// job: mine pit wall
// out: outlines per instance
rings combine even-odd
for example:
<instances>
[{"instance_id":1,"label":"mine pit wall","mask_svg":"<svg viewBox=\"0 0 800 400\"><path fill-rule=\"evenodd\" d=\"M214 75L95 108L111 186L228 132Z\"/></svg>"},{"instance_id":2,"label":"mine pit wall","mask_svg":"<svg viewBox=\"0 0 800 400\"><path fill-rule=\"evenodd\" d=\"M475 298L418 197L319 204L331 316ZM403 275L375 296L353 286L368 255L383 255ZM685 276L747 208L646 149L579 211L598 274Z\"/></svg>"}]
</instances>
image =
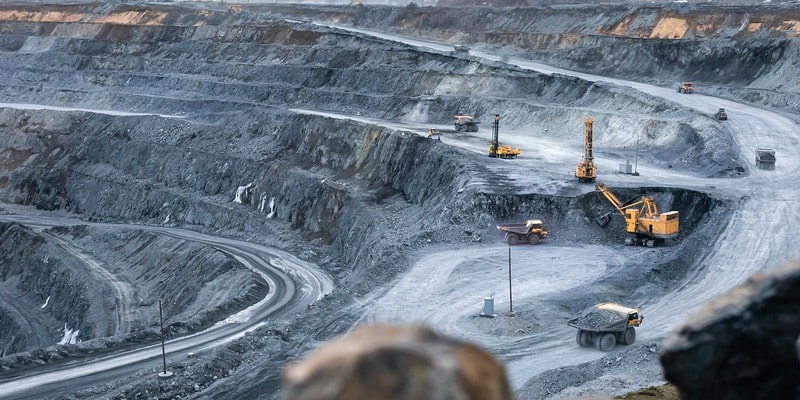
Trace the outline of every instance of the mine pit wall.
<instances>
[{"instance_id":1,"label":"mine pit wall","mask_svg":"<svg viewBox=\"0 0 800 400\"><path fill-rule=\"evenodd\" d=\"M164 299L165 330L169 336L197 331L247 307L265 296L269 289L263 279L245 268L226 254L199 244L135 231L111 234L96 231L86 226L53 228L48 233L68 236L92 249L106 249L94 252L104 260L118 267L115 272L123 275L122 281L130 282L136 290L136 302L125 307L129 315L130 331L124 332L109 347L118 346L120 342L152 340L159 321L159 298ZM76 265L80 262L49 239L17 224L0 222L0 287L7 298L0 303L10 308L0 307L0 348L7 355L23 352L35 352L30 356L45 361L55 357L54 353L64 351L71 353L80 351L54 348L63 337L65 327L77 333L76 339L81 342L106 342L105 338L115 336L118 307L111 287L83 267ZM205 287L225 284L240 287L242 292L221 301L211 302L203 296ZM21 356L19 366L9 358L0 363L1 368L25 368L30 360L28 356ZM106 345L94 344L95 352ZM186 279L187 274L197 279Z\"/></svg>"},{"instance_id":2,"label":"mine pit wall","mask_svg":"<svg viewBox=\"0 0 800 400\"><path fill-rule=\"evenodd\" d=\"M63 338L65 324L70 329L83 331L83 336L96 334L94 323L84 319L91 306L91 302L95 301L95 313L113 306L113 302L109 303L100 298L86 297L90 292L85 285L92 284L86 277L68 267L64 262L70 258L66 253L48 245L44 239L29 229L16 224L0 223L0 274L2 278L0 285L4 294L19 304L35 306L27 309L0 309L4 323L0 328L0 347L8 354L51 346ZM48 326L30 326L13 317L18 312L31 321L47 323ZM49 297L51 301L46 308L41 307Z\"/></svg>"},{"instance_id":3,"label":"mine pit wall","mask_svg":"<svg viewBox=\"0 0 800 400\"><path fill-rule=\"evenodd\" d=\"M330 17L339 21L348 20L358 27L391 26L404 33L465 44L476 43L495 44L524 57L571 69L622 77L634 76L668 85L687 80L697 81L701 92L777 107L789 104L794 111L800 111L800 82L797 64L797 38L800 33L800 9L763 5L753 7L668 5L659 7L611 5L569 9L528 7L487 8L485 13L464 12L458 7L413 7L397 8L363 7L354 11L352 16L337 15Z\"/></svg>"},{"instance_id":4,"label":"mine pit wall","mask_svg":"<svg viewBox=\"0 0 800 400\"><path fill-rule=\"evenodd\" d=\"M21 57L38 60L27 64L54 65L47 77L21 69L8 70L8 84L35 85L66 104L79 105L88 102L93 91L71 90L88 82L98 87L116 86L128 93L123 96L108 93L105 102L116 107L143 110L159 102L178 112L190 113L199 105L189 101L196 96L186 92L180 102L132 94L125 86L136 86L155 79L178 96L188 88L215 94L214 110L235 110L234 101L289 103L313 95L319 104L334 104L344 96L353 104L361 104L388 87L401 88L409 81L413 84L395 96L424 94L424 87L436 88L436 81L404 69L404 65L419 64L421 56L457 72L469 66L468 60L441 54L404 53L396 48L387 49L384 42L356 34L327 32L323 29L265 20L263 16L237 17L209 11L141 10L120 6L117 10L64 8L59 13L21 12L15 8L0 12L4 27L0 47ZM622 76L649 76L663 84L692 79L713 93L723 93L762 104L768 102L798 104L796 89L800 82L786 81L786 71L795 71L797 16L785 10L756 10L728 6L716 11L705 9L680 10L618 7L600 7L594 21L585 21L585 10L557 10L533 8L492 9L478 21L451 8L421 8L359 7L353 16L348 9L332 9L330 18L340 23L348 19L360 26L394 25L399 29L420 31L465 43L483 41L526 52L526 56L564 67ZM177 59L192 60L199 53L240 63L184 63L179 69L190 76L164 75L160 71L175 69ZM356 81L380 87L364 86L362 93L329 89ZM450 93L468 101L472 90L496 86L483 84ZM286 71L264 73L282 66L312 66L303 73ZM23 92L12 94L22 101L34 101L40 94ZM75 76L64 75L62 65L72 65L82 73ZM219 76L220 80L191 80L192 74ZM106 76L88 76L76 81L76 76L106 69ZM382 75L382 79L363 79L370 69ZM382 110L404 110L403 104L382 105ZM350 51L342 49L348 36L354 45ZM442 108L442 114L451 114L459 106ZM160 53L143 64L142 56ZM739 88L751 84L755 86L741 94ZM51 61L67 55L72 61ZM490 115L498 110L475 110ZM58 81L65 89L54 87ZM362 105L354 109L371 109Z\"/></svg>"},{"instance_id":5,"label":"mine pit wall","mask_svg":"<svg viewBox=\"0 0 800 400\"><path fill-rule=\"evenodd\" d=\"M436 123L451 120L453 112L469 112L488 124L494 113L501 113L503 128L516 129L531 127L532 134L580 133L582 115L563 112L563 108L609 108L609 121L620 107L644 117L633 121L620 121L614 126L647 131L659 124L658 130L668 132L684 129L674 122L673 110L645 95L623 91L606 84L595 84L571 77L544 75L499 64L479 65L466 58L442 53L413 51L400 44L324 28L261 19L250 25L214 25L215 14L191 14L178 22L168 11L165 18L148 19L146 24L123 23L124 18L97 18L88 14L65 21L17 17L4 22L0 43L17 61L7 67L6 98L16 102L45 103L75 107L96 108L185 115L195 119L219 124L223 113L234 113L250 107L296 107L304 104L310 109ZM604 118L595 114L598 145L618 146L619 142L603 143ZM687 163L684 167L698 171L707 170L707 165ZM702 152L680 149L682 154L695 154L699 160ZM663 161L674 149L653 156ZM20 64L37 66L36 70L17 68ZM574 126L576 130L564 133L564 126ZM163 71L182 71L178 74L167 74ZM164 26L166 20L179 25Z\"/></svg>"},{"instance_id":6,"label":"mine pit wall","mask_svg":"<svg viewBox=\"0 0 800 400\"><path fill-rule=\"evenodd\" d=\"M51 228L50 232L69 239L74 245L90 249L110 249L103 253L102 258L115 272L134 283L139 298L133 306L136 317L131 323L134 327L133 331L157 326L159 322L158 300L163 299L162 309L164 314L165 330L169 335L193 332L217 322L263 298L270 289L260 275L242 265L230 255L213 247L200 243L134 229L97 228L84 225ZM241 289L229 292L228 298L220 299L216 293L206 293L209 287L215 289L221 286Z\"/></svg>"},{"instance_id":7,"label":"mine pit wall","mask_svg":"<svg viewBox=\"0 0 800 400\"><path fill-rule=\"evenodd\" d=\"M241 207L233 202L238 187L250 185L242 200L252 212L265 215L272 211L264 205L275 199L274 217L291 221L293 228L302 228L313 237L319 237L329 244L336 236L338 210L342 209L349 196L346 186L335 181L354 181L359 185L376 190L386 186L402 194L406 200L437 212L443 207L442 201L466 183L470 173L454 151L411 133L397 133L389 129L317 116L292 114L248 114L240 119L248 122L224 124L225 129L154 117L113 117L100 115L82 116L68 112L61 117L67 122L54 119L37 128L48 133L37 136L35 126L16 149L31 158L20 157L2 176L9 181L2 190L5 201L32 204L45 209L64 209L82 214L90 218L144 220L160 223L181 222L198 225L241 229L248 223L249 215L236 212ZM7 137L18 137L18 129L9 126ZM66 134L56 134L53 130L66 127ZM41 116L30 121L44 121ZM229 143L221 149L219 143Z\"/></svg>"},{"instance_id":8,"label":"mine pit wall","mask_svg":"<svg viewBox=\"0 0 800 400\"><path fill-rule=\"evenodd\" d=\"M274 211L273 216L300 230L304 237L332 244L347 265L369 259L371 265L400 264L397 254L375 257L383 246L420 242L443 229L449 238L468 239L463 231L450 231L451 223L465 224L478 231L492 225L494 219L525 218L533 212L569 224L586 222L573 200L531 195L537 201L486 192L477 194L473 188L457 193L474 176L492 178L468 165L470 155L413 134L322 117L290 114L274 114L266 121L237 128L233 124L222 130L155 118L116 118L94 115L79 124L78 132L42 144L46 151L29 164L14 173L3 192L5 199L49 209L64 208L94 219L113 219L192 224L214 228L248 230L259 226L258 220ZM384 217L367 206L380 203L383 196L397 196L423 209L427 220L415 238L395 238ZM372 196L354 198L347 186L353 184L371 190ZM240 205L232 202L238 187L249 185ZM275 209L265 209L263 200L275 198ZM688 220L683 232L691 233L692 223ZM218 143L230 143L230 148L219 148ZM693 194L685 202L696 203Z\"/></svg>"}]
</instances>

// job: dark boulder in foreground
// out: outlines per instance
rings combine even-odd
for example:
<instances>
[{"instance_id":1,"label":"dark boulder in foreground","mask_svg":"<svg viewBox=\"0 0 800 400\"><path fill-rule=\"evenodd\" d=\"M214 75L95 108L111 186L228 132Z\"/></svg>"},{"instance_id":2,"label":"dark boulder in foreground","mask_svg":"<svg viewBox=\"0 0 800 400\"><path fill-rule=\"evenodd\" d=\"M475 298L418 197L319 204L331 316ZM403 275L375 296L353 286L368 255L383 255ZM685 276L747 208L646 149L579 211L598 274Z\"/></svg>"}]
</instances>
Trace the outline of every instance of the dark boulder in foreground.
<instances>
[{"instance_id":1,"label":"dark boulder in foreground","mask_svg":"<svg viewBox=\"0 0 800 400\"><path fill-rule=\"evenodd\" d=\"M797 342L800 331L800 260L794 260L778 267L766 274L758 274L703 307L694 314L665 341L660 356L666 379L677 386L683 400L704 399L800 399L800 362L798 358Z\"/></svg>"}]
</instances>

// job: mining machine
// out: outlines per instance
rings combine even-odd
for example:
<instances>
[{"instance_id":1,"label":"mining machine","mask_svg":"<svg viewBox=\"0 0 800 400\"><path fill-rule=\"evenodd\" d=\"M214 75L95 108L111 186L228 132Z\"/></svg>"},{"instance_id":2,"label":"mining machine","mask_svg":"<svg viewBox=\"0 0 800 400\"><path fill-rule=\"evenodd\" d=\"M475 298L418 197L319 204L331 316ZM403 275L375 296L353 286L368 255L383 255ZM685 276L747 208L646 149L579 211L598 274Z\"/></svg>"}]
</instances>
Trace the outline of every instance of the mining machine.
<instances>
[{"instance_id":1,"label":"mining machine","mask_svg":"<svg viewBox=\"0 0 800 400\"><path fill-rule=\"evenodd\" d=\"M584 152L583 160L577 163L575 175L579 182L586 183L586 182L593 183L596 179L597 170L593 160L592 150L593 134L593 117L586 117L584 120L585 129Z\"/></svg>"},{"instance_id":2,"label":"mining machine","mask_svg":"<svg viewBox=\"0 0 800 400\"><path fill-rule=\"evenodd\" d=\"M625 239L625 245L640 245L650 247L663 244L666 239L677 235L679 231L679 211L672 211L659 213L653 196L644 196L638 201L623 203L601 182L597 182L595 186L597 191L601 193L624 217L626 225L626 231L633 236ZM611 212L595 220L599 225L604 226L610 222Z\"/></svg>"},{"instance_id":3,"label":"mining machine","mask_svg":"<svg viewBox=\"0 0 800 400\"><path fill-rule=\"evenodd\" d=\"M500 118L499 114L495 114L495 120L493 124L493 133L492 142L489 148L488 153L489 157L494 157L506 159L513 159L520 155L521 151L517 148L508 145L504 145L500 146L498 142L499 140L499 122Z\"/></svg>"},{"instance_id":4,"label":"mining machine","mask_svg":"<svg viewBox=\"0 0 800 400\"><path fill-rule=\"evenodd\" d=\"M589 347L593 345L601 351L609 352L615 348L618 343L629 345L634 344L636 337L636 327L639 327L644 318L640 313L638 308L632 308L610 302L605 302L596 305L579 317L569 320L568 325L578 329L576 336L576 341L580 347Z\"/></svg>"},{"instance_id":5,"label":"mining machine","mask_svg":"<svg viewBox=\"0 0 800 400\"><path fill-rule=\"evenodd\" d=\"M530 219L520 224L505 224L497 225L497 229L503 233L509 245L512 245L522 243L528 243L534 245L538 244L540 240L546 238L549 232L545 229L541 220L537 219Z\"/></svg>"},{"instance_id":6,"label":"mining machine","mask_svg":"<svg viewBox=\"0 0 800 400\"><path fill-rule=\"evenodd\" d=\"M464 114L458 114L454 116L454 129L458 132L478 132L478 126L479 122L475 120L473 116Z\"/></svg>"},{"instance_id":7,"label":"mining machine","mask_svg":"<svg viewBox=\"0 0 800 400\"><path fill-rule=\"evenodd\" d=\"M757 168L762 169L774 169L776 161L775 153L775 149L763 148L757 148L755 151L755 159Z\"/></svg>"},{"instance_id":8,"label":"mining machine","mask_svg":"<svg viewBox=\"0 0 800 400\"><path fill-rule=\"evenodd\" d=\"M690 94L694 93L695 87L694 83L692 82L681 82L678 87L678 91L679 93Z\"/></svg>"}]
</instances>

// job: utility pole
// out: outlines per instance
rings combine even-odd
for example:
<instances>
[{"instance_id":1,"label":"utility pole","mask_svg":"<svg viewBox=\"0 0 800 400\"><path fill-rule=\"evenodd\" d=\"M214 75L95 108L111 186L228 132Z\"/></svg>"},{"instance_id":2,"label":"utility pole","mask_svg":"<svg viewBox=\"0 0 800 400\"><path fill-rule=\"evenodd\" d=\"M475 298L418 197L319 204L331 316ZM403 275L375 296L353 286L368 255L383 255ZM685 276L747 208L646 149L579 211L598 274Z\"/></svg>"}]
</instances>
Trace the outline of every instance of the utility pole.
<instances>
[{"instance_id":1,"label":"utility pole","mask_svg":"<svg viewBox=\"0 0 800 400\"><path fill-rule=\"evenodd\" d=\"M512 292L511 271L511 247L509 244L508 253L508 265L509 287L509 301L510 299L509 306L509 314L513 313L513 301Z\"/></svg>"},{"instance_id":2,"label":"utility pole","mask_svg":"<svg viewBox=\"0 0 800 400\"><path fill-rule=\"evenodd\" d=\"M635 176L638 176L638 161L639 143L639 139L640 135L637 131L636 153L635 155L635 159L634 171L633 175Z\"/></svg>"},{"instance_id":3,"label":"utility pole","mask_svg":"<svg viewBox=\"0 0 800 400\"><path fill-rule=\"evenodd\" d=\"M163 329L163 311L162 300L160 297L159 302L160 323L161 343L162 354L163 366L163 372L158 373L159 377L166 378L172 376L172 372L167 370L165 354L164 332Z\"/></svg>"}]
</instances>

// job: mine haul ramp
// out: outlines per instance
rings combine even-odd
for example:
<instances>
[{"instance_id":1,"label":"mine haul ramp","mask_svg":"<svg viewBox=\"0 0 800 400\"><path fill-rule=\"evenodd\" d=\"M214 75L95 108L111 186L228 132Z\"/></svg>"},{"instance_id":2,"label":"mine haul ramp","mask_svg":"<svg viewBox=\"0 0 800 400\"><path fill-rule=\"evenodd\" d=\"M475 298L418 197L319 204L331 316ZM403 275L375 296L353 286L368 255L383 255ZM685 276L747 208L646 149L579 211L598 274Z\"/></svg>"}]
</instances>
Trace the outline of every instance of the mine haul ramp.
<instances>
[{"instance_id":1,"label":"mine haul ramp","mask_svg":"<svg viewBox=\"0 0 800 400\"><path fill-rule=\"evenodd\" d=\"M636 335L635 328L641 324L643 316L639 314L639 309L626 307L616 303L604 302L594 306L579 317L568 320L568 325L578 329L576 336L576 343L582 347L589 347L593 345L599 350L607 352L613 350L618 342L629 346L635 342Z\"/></svg>"},{"instance_id":2,"label":"mine haul ramp","mask_svg":"<svg viewBox=\"0 0 800 400\"><path fill-rule=\"evenodd\" d=\"M517 224L507 224L497 225L497 229L502 232L503 232L507 241L510 245L522 243L528 243L533 245L538 244L540 240L546 238L549 232L544 228L541 220L535 219L528 219L525 223Z\"/></svg>"}]
</instances>

